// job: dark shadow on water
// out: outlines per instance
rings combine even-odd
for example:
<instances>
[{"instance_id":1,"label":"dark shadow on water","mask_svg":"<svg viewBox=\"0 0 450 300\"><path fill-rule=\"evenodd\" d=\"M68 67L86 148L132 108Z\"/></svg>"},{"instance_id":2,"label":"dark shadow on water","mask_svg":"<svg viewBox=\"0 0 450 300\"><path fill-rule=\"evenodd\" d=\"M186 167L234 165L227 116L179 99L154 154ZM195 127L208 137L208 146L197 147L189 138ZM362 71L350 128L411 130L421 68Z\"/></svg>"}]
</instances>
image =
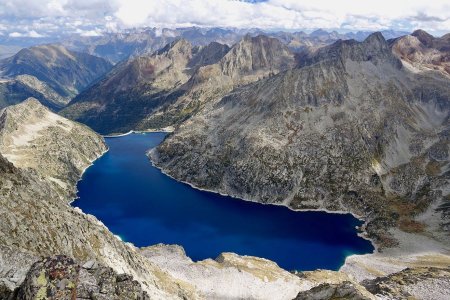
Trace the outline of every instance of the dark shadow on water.
<instances>
[{"instance_id":1,"label":"dark shadow on water","mask_svg":"<svg viewBox=\"0 0 450 300\"><path fill-rule=\"evenodd\" d=\"M223 252L233 252L243 255L250 255L262 257L275 261L282 267L289 270L311 270L319 268L336 270L341 266L348 255L370 253L374 249L370 242L357 236L355 227L362 223L349 214L333 214L322 212L295 212L285 207L253 203L194 189L167 176L151 165L145 154L147 150L158 145L165 137L165 133L149 133L147 134L133 134L117 138L106 138L110 151L98 160L86 171L78 185L79 197L72 205L80 207L85 212L96 216L115 234L139 247L160 243L182 245L190 257L195 261L207 258L214 258Z\"/></svg>"}]
</instances>

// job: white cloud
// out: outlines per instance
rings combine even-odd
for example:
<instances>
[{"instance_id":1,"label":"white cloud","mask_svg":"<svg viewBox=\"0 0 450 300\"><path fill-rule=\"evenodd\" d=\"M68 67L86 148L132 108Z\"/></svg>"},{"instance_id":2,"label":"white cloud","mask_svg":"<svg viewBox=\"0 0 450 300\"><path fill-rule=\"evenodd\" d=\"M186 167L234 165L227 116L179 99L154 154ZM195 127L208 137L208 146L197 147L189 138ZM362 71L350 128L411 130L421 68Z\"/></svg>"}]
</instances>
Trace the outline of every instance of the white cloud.
<instances>
[{"instance_id":1,"label":"white cloud","mask_svg":"<svg viewBox=\"0 0 450 300\"><path fill-rule=\"evenodd\" d=\"M91 30L83 30L79 29L75 32L77 33L81 36L88 37L92 37L101 36L103 35L101 31L97 29Z\"/></svg>"},{"instance_id":2,"label":"white cloud","mask_svg":"<svg viewBox=\"0 0 450 300\"><path fill-rule=\"evenodd\" d=\"M294 29L305 29L320 28L329 29L374 30L395 28L400 22L410 29L419 26L429 30L450 30L447 23L450 18L450 0L381 0L375 1L361 0L357 1L353 0L271 0L255 3L233 0L152 0L148 1L134 0L118 0L118 7L115 16L127 26L179 26L191 24L197 25ZM428 20L415 21L414 18L421 15L429 16Z\"/></svg>"},{"instance_id":3,"label":"white cloud","mask_svg":"<svg viewBox=\"0 0 450 300\"><path fill-rule=\"evenodd\" d=\"M208 26L239 27L243 28L256 27L268 29L313 29L317 28L330 29L363 30L397 29L412 30L419 27L432 32L450 31L450 0L288 0L270 0L258 2L233 0L0 0L0 18L11 20L9 25L21 25L26 26L28 22L53 22L61 27L61 19L71 26L62 26L61 30L79 28L86 32L97 28L107 31L115 31L125 27L151 26L155 27ZM19 27L12 30L20 32Z\"/></svg>"},{"instance_id":4,"label":"white cloud","mask_svg":"<svg viewBox=\"0 0 450 300\"><path fill-rule=\"evenodd\" d=\"M39 38L45 37L46 36L39 33L34 30L30 30L30 31L23 33L18 32L16 31L9 34L9 37L17 38L22 37Z\"/></svg>"}]
</instances>

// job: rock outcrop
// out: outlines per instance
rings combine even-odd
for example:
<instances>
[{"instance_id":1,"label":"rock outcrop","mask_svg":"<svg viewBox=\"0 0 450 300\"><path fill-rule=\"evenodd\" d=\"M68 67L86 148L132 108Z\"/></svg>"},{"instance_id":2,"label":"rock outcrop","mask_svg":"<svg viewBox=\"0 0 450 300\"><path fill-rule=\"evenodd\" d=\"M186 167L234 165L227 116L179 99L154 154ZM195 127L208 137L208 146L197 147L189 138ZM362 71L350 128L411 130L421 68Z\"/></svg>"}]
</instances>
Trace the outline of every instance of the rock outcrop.
<instances>
[{"instance_id":1,"label":"rock outcrop","mask_svg":"<svg viewBox=\"0 0 450 300\"><path fill-rule=\"evenodd\" d=\"M431 299L442 300L450 298L450 268L419 267L411 269L409 268L397 273L384 277L363 281L362 284L366 289L379 298L384 299Z\"/></svg>"},{"instance_id":2,"label":"rock outcrop","mask_svg":"<svg viewBox=\"0 0 450 300\"><path fill-rule=\"evenodd\" d=\"M111 268L100 265L95 262L91 261L81 266L71 258L66 256L59 255L48 257L34 263L31 267L23 283L15 291L3 292L2 299L8 300L19 299L23 300L42 299L89 299L93 300L102 299L133 300L142 300L151 299L148 295L142 288L140 284L129 275L123 274L118 274Z\"/></svg>"}]
</instances>

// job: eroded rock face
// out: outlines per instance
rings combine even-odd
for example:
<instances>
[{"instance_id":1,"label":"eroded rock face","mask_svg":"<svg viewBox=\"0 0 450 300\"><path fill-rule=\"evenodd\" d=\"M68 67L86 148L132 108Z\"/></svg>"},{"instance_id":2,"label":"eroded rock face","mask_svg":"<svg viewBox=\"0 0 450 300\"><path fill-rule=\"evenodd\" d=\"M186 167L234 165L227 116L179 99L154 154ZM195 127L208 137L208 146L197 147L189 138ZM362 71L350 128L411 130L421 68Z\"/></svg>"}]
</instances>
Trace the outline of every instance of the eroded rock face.
<instances>
[{"instance_id":1,"label":"eroded rock face","mask_svg":"<svg viewBox=\"0 0 450 300\"><path fill-rule=\"evenodd\" d=\"M337 299L360 300L369 300L376 299L375 297L366 291L364 291L361 287L351 283L351 282L346 281L339 284L331 284L325 283L304 292L300 292L296 297L295 300L330 300Z\"/></svg>"},{"instance_id":2,"label":"eroded rock face","mask_svg":"<svg viewBox=\"0 0 450 300\"><path fill-rule=\"evenodd\" d=\"M226 96L211 102L201 113L187 121L150 154L153 161L172 176L201 188L211 189L237 197L263 202L282 203L296 209L325 209L337 211L349 211L368 219L367 232L381 245L388 246L394 244L385 229L396 225L406 232L419 232L427 229L439 239L445 241L445 227L448 222L448 211L435 208L447 201L448 185L447 179L448 143L447 135L450 89L447 78L414 74L402 67L401 63L392 53L387 43L380 34L374 34L361 43L350 41L340 42L320 50L313 56L305 59L303 66L234 90ZM440 225L415 220L416 216L430 208Z\"/></svg>"},{"instance_id":3,"label":"eroded rock face","mask_svg":"<svg viewBox=\"0 0 450 300\"><path fill-rule=\"evenodd\" d=\"M420 268L408 268L400 272L371 280L366 280L362 282L362 285L366 287L368 291L383 299L429 299L442 300L450 298L450 268L444 268L422 267Z\"/></svg>"},{"instance_id":4,"label":"eroded rock face","mask_svg":"<svg viewBox=\"0 0 450 300\"><path fill-rule=\"evenodd\" d=\"M96 300L100 299L135 300L141 300L150 299L147 293L143 291L141 286L138 282L133 280L132 276L125 274L118 274L111 268L100 265L96 263L92 264L88 263L82 266L69 257L59 255L45 258L33 264L21 286L13 291L9 291L9 295L5 299L11 300L18 299L22 300L43 299L56 299L61 300L84 299L89 299Z\"/></svg>"}]
</instances>

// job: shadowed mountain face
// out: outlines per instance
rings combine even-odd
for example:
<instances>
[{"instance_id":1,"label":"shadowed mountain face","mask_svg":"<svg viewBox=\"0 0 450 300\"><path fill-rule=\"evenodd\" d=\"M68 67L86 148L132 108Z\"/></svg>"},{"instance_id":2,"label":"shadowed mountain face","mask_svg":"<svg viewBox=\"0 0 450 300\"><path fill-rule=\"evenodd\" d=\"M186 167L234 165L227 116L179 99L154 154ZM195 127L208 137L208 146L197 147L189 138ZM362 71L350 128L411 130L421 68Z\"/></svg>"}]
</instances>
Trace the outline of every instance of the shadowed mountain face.
<instances>
[{"instance_id":1,"label":"shadowed mountain face","mask_svg":"<svg viewBox=\"0 0 450 300\"><path fill-rule=\"evenodd\" d=\"M157 107L161 105L173 90L187 82L196 69L204 63L213 63L219 60L228 50L227 46L214 43L204 47L195 47L184 39L169 44L165 47L151 55L144 55L133 58L118 65L103 79L76 97L62 113L66 116L82 122L103 133L126 131L135 128L138 122Z\"/></svg>"},{"instance_id":2,"label":"shadowed mountain face","mask_svg":"<svg viewBox=\"0 0 450 300\"><path fill-rule=\"evenodd\" d=\"M252 82L293 66L294 62L293 54L278 40L262 36L254 37L246 36L243 40L230 49L224 45L213 43L203 47L195 47L185 40L176 41L151 55L140 56L129 60L117 66L101 81L78 96L62 112L65 116L84 123L102 133L122 132L134 129L160 128L180 123L201 109L205 103L218 95L223 95L237 85Z\"/></svg>"},{"instance_id":3,"label":"shadowed mountain face","mask_svg":"<svg viewBox=\"0 0 450 300\"><path fill-rule=\"evenodd\" d=\"M390 41L392 49L395 55L402 60L407 68L414 72L438 72L450 77L450 33L440 38L436 38L422 30L416 30L410 35L406 35Z\"/></svg>"},{"instance_id":4,"label":"shadowed mountain face","mask_svg":"<svg viewBox=\"0 0 450 300\"><path fill-rule=\"evenodd\" d=\"M20 50L18 53L11 57L0 61L0 69L2 76L6 77L9 81L6 88L9 92L1 93L5 104L13 104L24 100L29 96L34 96L50 107L55 109L64 106L72 98L91 83L110 70L111 64L103 59L88 54L69 51L63 47L58 45L43 45ZM7 79L1 83L7 82Z\"/></svg>"},{"instance_id":5,"label":"shadowed mountain face","mask_svg":"<svg viewBox=\"0 0 450 300\"><path fill-rule=\"evenodd\" d=\"M448 202L446 177L449 157L448 126L450 83L446 77L412 73L395 57L381 34L372 34L364 42L341 41L321 49L306 58L299 67L236 89L224 97L209 102L201 112L184 123L151 154L153 160L165 171L176 178L201 187L256 201L282 203L296 209L305 208L350 211L368 218L368 233L384 246L392 242L384 229L395 226L409 232L428 230L441 239L448 220L448 211L435 208ZM416 220L415 215L428 210L440 221L429 225L426 220Z\"/></svg>"}]
</instances>

